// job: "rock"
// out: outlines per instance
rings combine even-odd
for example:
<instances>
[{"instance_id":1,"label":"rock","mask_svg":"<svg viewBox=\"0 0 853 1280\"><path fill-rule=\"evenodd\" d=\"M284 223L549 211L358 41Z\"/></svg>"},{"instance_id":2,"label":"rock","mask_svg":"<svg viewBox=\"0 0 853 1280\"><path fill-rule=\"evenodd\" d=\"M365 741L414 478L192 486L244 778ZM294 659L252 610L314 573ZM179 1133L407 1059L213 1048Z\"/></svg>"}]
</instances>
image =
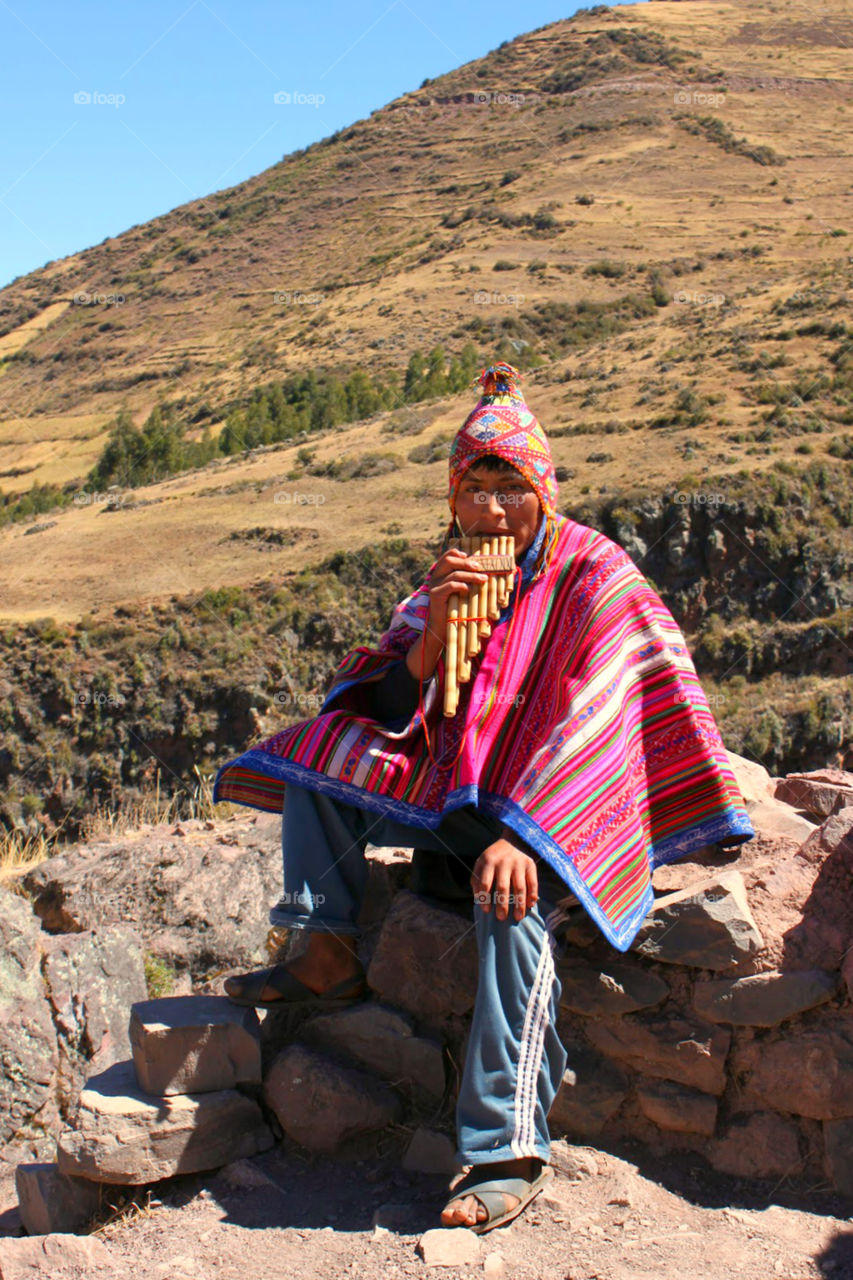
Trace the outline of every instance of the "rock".
<instances>
[{"instance_id":1,"label":"rock","mask_svg":"<svg viewBox=\"0 0 853 1280\"><path fill-rule=\"evenodd\" d=\"M827 1121L823 1125L826 1155L826 1171L836 1189L846 1196L853 1197L853 1117Z\"/></svg>"},{"instance_id":2,"label":"rock","mask_svg":"<svg viewBox=\"0 0 853 1280\"><path fill-rule=\"evenodd\" d=\"M557 1173L571 1181L580 1181L587 1177L597 1176L598 1165L594 1152L588 1148L573 1145L563 1140L552 1140L550 1163ZM550 1190L556 1185L552 1181Z\"/></svg>"},{"instance_id":3,"label":"rock","mask_svg":"<svg viewBox=\"0 0 853 1280\"><path fill-rule=\"evenodd\" d=\"M557 967L562 989L559 1005L574 1012L594 1017L614 1016L659 1004L669 995L669 986L657 976L636 966L609 960L600 968L579 961L569 964L562 963Z\"/></svg>"},{"instance_id":4,"label":"rock","mask_svg":"<svg viewBox=\"0 0 853 1280\"><path fill-rule=\"evenodd\" d=\"M138 1002L132 1006L129 1029L136 1077L141 1089L150 1094L166 1096L177 1094L202 1093L233 1088L240 1084L261 1082L260 1023L255 1009L240 1007L224 996L194 996L190 995Z\"/></svg>"},{"instance_id":5,"label":"rock","mask_svg":"<svg viewBox=\"0 0 853 1280\"><path fill-rule=\"evenodd\" d=\"M0 1280L36 1280L40 1277L58 1278L63 1275L88 1276L97 1271L109 1271L110 1280L127 1275L127 1271L113 1256L101 1241L92 1236L79 1236L72 1234L57 1233L20 1239L0 1238Z\"/></svg>"},{"instance_id":6,"label":"rock","mask_svg":"<svg viewBox=\"0 0 853 1280\"><path fill-rule=\"evenodd\" d=\"M245 1188L256 1189L274 1187L278 1185L271 1179L250 1159L242 1159L231 1162L222 1168L216 1178L232 1188Z\"/></svg>"},{"instance_id":7,"label":"rock","mask_svg":"<svg viewBox=\"0 0 853 1280\"><path fill-rule=\"evenodd\" d=\"M234 1090L156 1098L144 1093L137 1085L131 1061L119 1063L89 1081L81 1094L74 1129L61 1133L57 1143L59 1168L62 1173L121 1185L146 1183L185 1173L211 1169L270 1148L274 1141L256 1102Z\"/></svg>"},{"instance_id":8,"label":"rock","mask_svg":"<svg viewBox=\"0 0 853 1280\"><path fill-rule=\"evenodd\" d=\"M629 1078L619 1067L585 1048L572 1046L567 1069L549 1114L549 1125L554 1133L593 1137L597 1136L611 1116L617 1111L627 1094L630 1086Z\"/></svg>"},{"instance_id":9,"label":"rock","mask_svg":"<svg viewBox=\"0 0 853 1280\"><path fill-rule=\"evenodd\" d=\"M803 773L790 774L776 783L775 797L822 820L846 807L853 805L853 773L843 770L830 768Z\"/></svg>"},{"instance_id":10,"label":"rock","mask_svg":"<svg viewBox=\"0 0 853 1280\"><path fill-rule=\"evenodd\" d=\"M660 1128L668 1131L699 1134L711 1137L715 1128L718 1104L716 1098L668 1080L647 1081L637 1087L637 1096L640 1108L644 1115Z\"/></svg>"},{"instance_id":11,"label":"rock","mask_svg":"<svg viewBox=\"0 0 853 1280\"><path fill-rule=\"evenodd\" d=\"M720 971L755 955L764 943L749 909L742 877L737 871L724 871L695 886L657 898L633 945L633 949L652 959Z\"/></svg>"},{"instance_id":12,"label":"rock","mask_svg":"<svg viewBox=\"0 0 853 1280\"><path fill-rule=\"evenodd\" d=\"M264 1081L265 1102L275 1114L285 1133L305 1147L322 1152L332 1152L345 1141L358 1135L382 1129L399 1118L401 1111L400 1100L388 1087L362 1072L340 1065L302 1044L294 1043L282 1050L275 1059Z\"/></svg>"},{"instance_id":13,"label":"rock","mask_svg":"<svg viewBox=\"0 0 853 1280\"><path fill-rule=\"evenodd\" d=\"M480 1259L480 1242L478 1236L468 1228L438 1228L427 1231L419 1240L417 1250L426 1266L453 1267L476 1265Z\"/></svg>"},{"instance_id":14,"label":"rock","mask_svg":"<svg viewBox=\"0 0 853 1280\"><path fill-rule=\"evenodd\" d=\"M708 1157L714 1168L737 1177L779 1177L796 1175L802 1168L798 1128L794 1123L776 1114L761 1112L735 1118L724 1137L708 1144Z\"/></svg>"},{"instance_id":15,"label":"rock","mask_svg":"<svg viewBox=\"0 0 853 1280\"><path fill-rule=\"evenodd\" d=\"M415 1132L402 1159L402 1168L407 1171L431 1174L454 1175L459 1167L454 1144L447 1135L420 1126Z\"/></svg>"},{"instance_id":16,"label":"rock","mask_svg":"<svg viewBox=\"0 0 853 1280\"><path fill-rule=\"evenodd\" d=\"M504 1260L502 1255L495 1251L486 1256L483 1262L483 1271L485 1276L498 1280L505 1275L506 1268Z\"/></svg>"},{"instance_id":17,"label":"rock","mask_svg":"<svg viewBox=\"0 0 853 1280\"><path fill-rule=\"evenodd\" d=\"M40 969L42 931L27 901L18 895L0 889L0 1078L5 1083L0 1096L0 1145L6 1142L50 1100L58 1064L57 1041Z\"/></svg>"},{"instance_id":18,"label":"rock","mask_svg":"<svg viewBox=\"0 0 853 1280\"><path fill-rule=\"evenodd\" d=\"M748 815L757 834L766 837L781 837L804 841L815 829L814 823L792 806L778 799L773 799L754 803L747 803L746 808Z\"/></svg>"},{"instance_id":19,"label":"rock","mask_svg":"<svg viewBox=\"0 0 853 1280\"><path fill-rule=\"evenodd\" d=\"M753 802L772 799L774 794L775 784L767 770L756 762L727 750L727 756L745 804Z\"/></svg>"},{"instance_id":20,"label":"rock","mask_svg":"<svg viewBox=\"0 0 853 1280\"><path fill-rule=\"evenodd\" d=\"M118 925L96 931L45 937L43 971L58 1037L61 1060L61 1086L63 1110L66 1115L76 1104L87 1076L97 1073L128 1057L130 1052L127 1025L127 1010L132 1003L147 996L143 949L140 937L128 926Z\"/></svg>"},{"instance_id":21,"label":"rock","mask_svg":"<svg viewBox=\"0 0 853 1280\"><path fill-rule=\"evenodd\" d=\"M476 940L470 922L457 915L429 905L409 892L402 892L396 897L385 920L367 976L369 985L383 1000L407 1010L429 1023L440 1024L449 1014L467 1014L474 1006L479 966Z\"/></svg>"},{"instance_id":22,"label":"rock","mask_svg":"<svg viewBox=\"0 0 853 1280\"><path fill-rule=\"evenodd\" d=\"M146 947L179 971L188 969L200 979L214 963L222 969L267 962L264 944L269 927L267 917L268 903L281 892L280 823L234 824L232 836L205 830L200 821L185 821L185 837L174 834L169 824L161 824L146 831L91 844L79 844L67 853L49 859L25 875L23 884L33 897L35 911L49 932L99 931L117 924L131 925L142 938Z\"/></svg>"},{"instance_id":23,"label":"rock","mask_svg":"<svg viewBox=\"0 0 853 1280\"><path fill-rule=\"evenodd\" d=\"M803 905L801 922L785 937L788 948L807 953L812 963L827 969L840 968L853 938L853 808L848 807L826 819L801 846L797 854L797 861L818 869L808 899Z\"/></svg>"},{"instance_id":24,"label":"rock","mask_svg":"<svg viewBox=\"0 0 853 1280\"><path fill-rule=\"evenodd\" d=\"M32 1236L56 1233L73 1233L79 1231L95 1216L104 1202L104 1195L113 1189L86 1179L66 1176L60 1173L56 1163L44 1163L18 1164L15 1177L21 1220L28 1234Z\"/></svg>"},{"instance_id":25,"label":"rock","mask_svg":"<svg viewBox=\"0 0 853 1280\"><path fill-rule=\"evenodd\" d=\"M577 1198L572 1187L564 1185L561 1180L552 1179L542 1194L537 1203L561 1213L567 1213L577 1207Z\"/></svg>"},{"instance_id":26,"label":"rock","mask_svg":"<svg viewBox=\"0 0 853 1280\"><path fill-rule=\"evenodd\" d=\"M372 1226L375 1231L393 1232L399 1234L408 1234L414 1216L416 1216L416 1211L411 1203L407 1204L389 1202L381 1205L375 1210L372 1220Z\"/></svg>"},{"instance_id":27,"label":"rock","mask_svg":"<svg viewBox=\"0 0 853 1280\"><path fill-rule=\"evenodd\" d=\"M839 988L839 976L822 970L806 970L787 972L772 971L736 979L720 979L697 983L694 992L693 1004L699 1015L711 1021L747 1026L772 1027L806 1010L819 1006L832 998Z\"/></svg>"},{"instance_id":28,"label":"rock","mask_svg":"<svg viewBox=\"0 0 853 1280\"><path fill-rule=\"evenodd\" d=\"M853 1115L853 1019L849 1017L773 1042L753 1042L743 1054L742 1070L746 1072L743 1097L763 1107L820 1120L842 1119Z\"/></svg>"},{"instance_id":29,"label":"rock","mask_svg":"<svg viewBox=\"0 0 853 1280\"><path fill-rule=\"evenodd\" d=\"M361 1067L368 1069L390 1081L409 1084L418 1092L433 1098L443 1097L445 1087L445 1077L442 1046L437 1040L415 1036L411 1020L402 1013L373 1002L364 1002L350 1008L316 1017L301 1028L301 1036L309 1043L347 1056Z\"/></svg>"},{"instance_id":30,"label":"rock","mask_svg":"<svg viewBox=\"0 0 853 1280\"><path fill-rule=\"evenodd\" d=\"M602 1053L628 1064L644 1074L671 1080L717 1096L721 1095L726 1084L725 1064L731 1037L729 1032L719 1028L693 1024L677 1017L669 1019L638 1015L619 1021L591 1022L586 1029L588 1037Z\"/></svg>"}]
</instances>

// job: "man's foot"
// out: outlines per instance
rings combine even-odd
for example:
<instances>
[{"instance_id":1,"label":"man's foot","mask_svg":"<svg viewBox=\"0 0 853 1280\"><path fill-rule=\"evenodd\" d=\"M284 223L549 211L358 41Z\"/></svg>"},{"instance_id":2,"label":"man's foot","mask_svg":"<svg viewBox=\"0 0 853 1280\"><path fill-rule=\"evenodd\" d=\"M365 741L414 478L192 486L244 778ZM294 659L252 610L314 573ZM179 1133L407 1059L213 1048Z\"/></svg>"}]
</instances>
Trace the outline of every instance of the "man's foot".
<instances>
[{"instance_id":1,"label":"man's foot","mask_svg":"<svg viewBox=\"0 0 853 1280\"><path fill-rule=\"evenodd\" d=\"M478 1225L486 1223L490 1216L485 1204L474 1194L466 1194L467 1187L510 1178L519 1178L529 1183L534 1182L542 1173L543 1163L539 1158L530 1157L474 1166L455 1188L453 1197L444 1208L441 1215L442 1225L448 1227L463 1226L476 1229ZM521 1204L521 1198L508 1192L490 1193L502 1196L505 1208L498 1214L492 1212L491 1217L498 1217L510 1213Z\"/></svg>"},{"instance_id":2,"label":"man's foot","mask_svg":"<svg viewBox=\"0 0 853 1280\"><path fill-rule=\"evenodd\" d=\"M357 955L355 938L312 932L302 953L276 968L285 970L305 986L319 996L349 979L363 978L363 970ZM252 974L228 977L224 984L225 994L236 999L242 999ZM258 1002L263 1004L288 1003L278 988L268 982L257 995Z\"/></svg>"}]
</instances>

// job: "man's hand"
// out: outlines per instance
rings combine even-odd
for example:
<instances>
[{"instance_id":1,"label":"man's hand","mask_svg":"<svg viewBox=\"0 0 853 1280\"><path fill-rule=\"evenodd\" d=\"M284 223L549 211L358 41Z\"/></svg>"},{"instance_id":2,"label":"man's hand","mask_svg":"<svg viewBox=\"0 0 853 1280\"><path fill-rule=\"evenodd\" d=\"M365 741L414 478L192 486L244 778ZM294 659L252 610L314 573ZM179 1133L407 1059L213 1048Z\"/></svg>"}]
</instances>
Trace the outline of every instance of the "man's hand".
<instances>
[{"instance_id":1,"label":"man's hand","mask_svg":"<svg viewBox=\"0 0 853 1280\"><path fill-rule=\"evenodd\" d=\"M500 920L506 919L511 906L516 920L521 920L529 909L535 905L538 899L538 878L536 864L533 858L515 847L509 840L501 838L492 844L480 855L474 867L471 881L476 903L487 913L491 910L493 893L495 895L496 917Z\"/></svg>"}]
</instances>

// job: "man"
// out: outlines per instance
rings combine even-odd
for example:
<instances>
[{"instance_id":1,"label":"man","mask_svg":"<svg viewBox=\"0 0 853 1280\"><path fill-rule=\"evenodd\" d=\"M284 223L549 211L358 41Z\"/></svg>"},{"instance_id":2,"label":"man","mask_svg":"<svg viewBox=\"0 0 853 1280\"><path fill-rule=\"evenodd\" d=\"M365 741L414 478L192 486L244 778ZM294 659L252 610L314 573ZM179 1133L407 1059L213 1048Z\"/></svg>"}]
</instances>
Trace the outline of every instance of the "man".
<instances>
[{"instance_id":1,"label":"man","mask_svg":"<svg viewBox=\"0 0 853 1280\"><path fill-rule=\"evenodd\" d=\"M559 900L579 900L616 948L627 950L652 902L652 867L711 843L737 843L753 835L727 757L682 637L664 605L623 551L604 536L556 513L557 486L546 436L520 394L516 370L499 364L481 373L482 398L456 436L450 458L450 533L515 536L515 588L461 691L456 716L441 716L448 600L482 583L476 560L453 548L442 552L421 589L399 605L376 650L360 646L342 662L319 716L283 731L219 770L213 797L277 811L283 805L284 897L269 915L272 923L308 931L308 944L300 957L225 984L231 998L246 1004L311 1003L327 1008L367 994L356 950L358 912L366 880L365 843L404 844L470 869L480 961L478 991L457 1107L458 1159L469 1168L442 1214L443 1223L486 1231L519 1214L550 1177L547 1117L567 1060L555 1030L559 986L552 958Z\"/></svg>"}]
</instances>

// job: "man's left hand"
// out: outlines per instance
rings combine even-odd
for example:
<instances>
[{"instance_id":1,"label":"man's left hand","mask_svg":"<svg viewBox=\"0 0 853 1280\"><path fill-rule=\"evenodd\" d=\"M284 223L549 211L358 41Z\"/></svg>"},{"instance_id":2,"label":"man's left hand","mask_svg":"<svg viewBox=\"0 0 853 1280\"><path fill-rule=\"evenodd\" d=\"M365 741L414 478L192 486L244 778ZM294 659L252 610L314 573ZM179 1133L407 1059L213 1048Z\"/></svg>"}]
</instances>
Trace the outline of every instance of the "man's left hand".
<instances>
[{"instance_id":1,"label":"man's left hand","mask_svg":"<svg viewBox=\"0 0 853 1280\"><path fill-rule=\"evenodd\" d=\"M538 881L537 868L534 859L514 846L508 839L500 838L482 852L474 867L471 881L476 903L487 913L491 910L494 897L497 920L506 920L511 905L515 920L521 920L529 909L535 905L538 899Z\"/></svg>"}]
</instances>

